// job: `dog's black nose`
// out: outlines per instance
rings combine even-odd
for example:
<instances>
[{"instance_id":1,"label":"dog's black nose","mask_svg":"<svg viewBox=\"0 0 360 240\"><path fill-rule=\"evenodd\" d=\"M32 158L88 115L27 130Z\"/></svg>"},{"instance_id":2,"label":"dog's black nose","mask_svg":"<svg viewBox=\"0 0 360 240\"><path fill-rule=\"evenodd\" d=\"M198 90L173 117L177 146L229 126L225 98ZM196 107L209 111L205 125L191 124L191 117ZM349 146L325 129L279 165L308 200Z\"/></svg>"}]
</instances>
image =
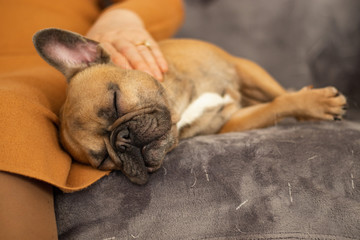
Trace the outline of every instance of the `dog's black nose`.
<instances>
[{"instance_id":1,"label":"dog's black nose","mask_svg":"<svg viewBox=\"0 0 360 240\"><path fill-rule=\"evenodd\" d=\"M120 152L121 153L125 153L128 147L127 145L122 142L117 142L116 145L116 150Z\"/></svg>"},{"instance_id":2,"label":"dog's black nose","mask_svg":"<svg viewBox=\"0 0 360 240\"><path fill-rule=\"evenodd\" d=\"M123 128L121 129L117 129L113 131L110 137L110 141L115 149L121 153L123 153L127 151L127 150L130 146L131 141L130 136L130 132L128 128Z\"/></svg>"},{"instance_id":3,"label":"dog's black nose","mask_svg":"<svg viewBox=\"0 0 360 240\"><path fill-rule=\"evenodd\" d=\"M117 135L117 139L129 140L130 138L130 133L128 128L125 128L123 129L119 131L118 131Z\"/></svg>"}]
</instances>

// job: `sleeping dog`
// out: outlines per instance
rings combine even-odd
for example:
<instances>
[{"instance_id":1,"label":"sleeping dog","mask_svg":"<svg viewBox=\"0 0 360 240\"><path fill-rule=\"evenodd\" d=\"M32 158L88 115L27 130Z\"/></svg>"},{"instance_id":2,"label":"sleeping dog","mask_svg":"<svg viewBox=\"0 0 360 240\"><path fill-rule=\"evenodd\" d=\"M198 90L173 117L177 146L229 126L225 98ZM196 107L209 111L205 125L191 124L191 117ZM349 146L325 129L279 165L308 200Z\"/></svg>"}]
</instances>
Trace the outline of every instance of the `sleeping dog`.
<instances>
[{"instance_id":1,"label":"sleeping dog","mask_svg":"<svg viewBox=\"0 0 360 240\"><path fill-rule=\"evenodd\" d=\"M339 120L344 113L345 97L334 87L315 89L307 86L296 92L287 92L262 68L251 61L233 56L215 46L205 42L193 40L176 39L161 41L159 45L169 65L162 84L146 73L135 70L126 70L116 66L111 62L110 57L98 43L75 33L57 29L44 29L34 35L34 44L41 57L65 75L69 83L67 96L60 115L60 136L62 144L75 160L101 170L121 170L133 183L142 184L148 182L149 172L154 172L162 165L165 155L175 147L179 140L198 135L241 131L270 126L287 117L293 117L303 120Z\"/></svg>"}]
</instances>

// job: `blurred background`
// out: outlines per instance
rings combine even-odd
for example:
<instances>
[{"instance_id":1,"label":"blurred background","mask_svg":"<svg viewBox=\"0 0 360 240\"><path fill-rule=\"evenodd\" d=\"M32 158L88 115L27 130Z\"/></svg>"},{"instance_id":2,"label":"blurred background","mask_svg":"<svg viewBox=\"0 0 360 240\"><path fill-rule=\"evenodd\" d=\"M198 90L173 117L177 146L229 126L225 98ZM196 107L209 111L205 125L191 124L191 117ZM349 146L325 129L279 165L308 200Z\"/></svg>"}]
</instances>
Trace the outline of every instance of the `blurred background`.
<instances>
[{"instance_id":1,"label":"blurred background","mask_svg":"<svg viewBox=\"0 0 360 240\"><path fill-rule=\"evenodd\" d=\"M348 97L350 110L346 118L354 120L360 120L360 0L185 0L186 8L186 20L177 37L202 39L216 44L234 55L250 59L261 65L286 88L299 89L304 86L313 84L316 88L331 85L335 86Z\"/></svg>"}]
</instances>

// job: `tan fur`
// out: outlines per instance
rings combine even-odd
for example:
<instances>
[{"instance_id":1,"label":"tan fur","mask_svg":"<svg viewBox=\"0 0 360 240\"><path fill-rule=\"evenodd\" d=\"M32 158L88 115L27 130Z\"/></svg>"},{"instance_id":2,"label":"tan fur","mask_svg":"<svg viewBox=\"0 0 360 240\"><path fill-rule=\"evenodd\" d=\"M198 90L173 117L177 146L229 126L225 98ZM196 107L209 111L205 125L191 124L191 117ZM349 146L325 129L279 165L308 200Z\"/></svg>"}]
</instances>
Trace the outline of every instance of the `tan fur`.
<instances>
[{"instance_id":1,"label":"tan fur","mask_svg":"<svg viewBox=\"0 0 360 240\"><path fill-rule=\"evenodd\" d=\"M345 112L342 107L347 103L345 97L339 94L335 88L331 87L320 89L313 89L305 87L301 91L293 93L289 93L274 80L265 70L255 63L249 60L231 56L225 52L212 45L203 42L193 41L172 40L169 42L165 42L161 44L162 49L165 55L171 58L175 58L177 68L187 72L191 75L195 76L199 74L198 64L195 64L185 57L183 57L184 53L182 50L185 49L198 58L207 60L207 54L214 52L234 66L237 72L239 82L229 86L231 88L241 86L240 91L242 95L242 101L245 108L237 110L222 128L220 132L242 131L257 128L267 127L276 123L286 117L306 118L313 120L334 120L334 116L341 117ZM209 49L208 53L201 52L198 50L204 48L205 44ZM171 80L166 79L164 85L172 84ZM181 44L191 44L190 50L185 48L189 46L181 46ZM208 81L200 76L201 81ZM235 99L241 100L237 96ZM214 66L218 63L213 62ZM172 44L176 44L175 48Z\"/></svg>"}]
</instances>

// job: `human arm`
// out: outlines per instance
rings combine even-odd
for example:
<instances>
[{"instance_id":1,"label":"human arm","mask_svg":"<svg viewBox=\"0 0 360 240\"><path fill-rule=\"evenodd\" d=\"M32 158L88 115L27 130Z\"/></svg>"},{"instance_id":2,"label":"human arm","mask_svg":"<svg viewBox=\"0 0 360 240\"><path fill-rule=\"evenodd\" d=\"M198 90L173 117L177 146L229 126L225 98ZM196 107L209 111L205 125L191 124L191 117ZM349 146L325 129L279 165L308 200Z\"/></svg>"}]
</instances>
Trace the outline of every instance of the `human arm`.
<instances>
[{"instance_id":1,"label":"human arm","mask_svg":"<svg viewBox=\"0 0 360 240\"><path fill-rule=\"evenodd\" d=\"M114 63L126 69L138 69L149 73L159 80L162 80L162 73L166 72L167 68L167 64L155 40L160 40L171 36L177 30L181 23L183 18L183 8L181 0L156 0L152 1L138 0L128 0L112 5L101 15L88 32L86 36L102 43L102 45L110 54ZM150 46L145 46L144 41L148 42Z\"/></svg>"}]
</instances>

